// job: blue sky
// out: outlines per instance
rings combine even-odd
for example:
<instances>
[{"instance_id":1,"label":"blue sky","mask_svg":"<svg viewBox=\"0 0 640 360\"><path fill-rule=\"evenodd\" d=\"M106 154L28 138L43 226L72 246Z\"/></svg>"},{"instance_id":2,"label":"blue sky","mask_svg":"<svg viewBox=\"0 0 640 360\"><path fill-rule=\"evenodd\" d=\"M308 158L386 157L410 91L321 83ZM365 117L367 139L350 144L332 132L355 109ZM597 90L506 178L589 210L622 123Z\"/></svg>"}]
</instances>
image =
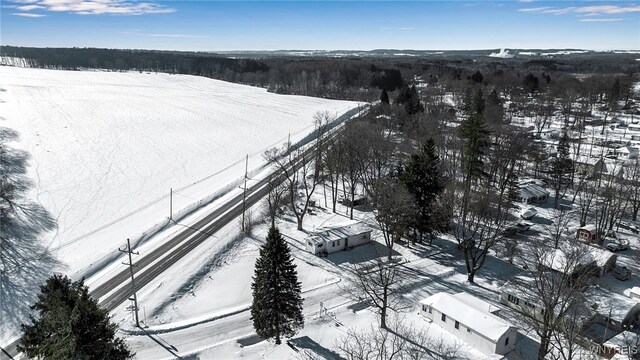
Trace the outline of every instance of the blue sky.
<instances>
[{"instance_id":1,"label":"blue sky","mask_svg":"<svg viewBox=\"0 0 640 360\"><path fill-rule=\"evenodd\" d=\"M405 49L432 49L567 48L640 50L640 2L616 1L472 1L209 1L63 0L4 0L0 9L0 43L4 45L63 47L97 47L210 51L300 49L342 49L367 50L384 48Z\"/></svg>"}]
</instances>

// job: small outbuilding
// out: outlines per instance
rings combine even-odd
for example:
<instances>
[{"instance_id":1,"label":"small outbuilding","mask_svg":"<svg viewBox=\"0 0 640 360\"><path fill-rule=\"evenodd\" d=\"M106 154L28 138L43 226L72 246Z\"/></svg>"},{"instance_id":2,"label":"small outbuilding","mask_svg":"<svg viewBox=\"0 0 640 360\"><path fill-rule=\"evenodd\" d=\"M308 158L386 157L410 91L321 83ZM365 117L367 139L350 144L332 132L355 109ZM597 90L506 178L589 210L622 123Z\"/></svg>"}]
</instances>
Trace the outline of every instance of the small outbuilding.
<instances>
[{"instance_id":1,"label":"small outbuilding","mask_svg":"<svg viewBox=\"0 0 640 360\"><path fill-rule=\"evenodd\" d=\"M547 203L550 192L541 186L533 183L530 183L519 187L517 200L522 203L526 204L533 203Z\"/></svg>"},{"instance_id":2,"label":"small outbuilding","mask_svg":"<svg viewBox=\"0 0 640 360\"><path fill-rule=\"evenodd\" d=\"M595 261L598 269L598 278L603 276L615 268L617 260L617 255L603 249L594 246L590 246L589 252Z\"/></svg>"},{"instance_id":3,"label":"small outbuilding","mask_svg":"<svg viewBox=\"0 0 640 360\"><path fill-rule=\"evenodd\" d=\"M638 148L632 146L626 145L615 149L615 155L620 159L634 159L638 157L639 152Z\"/></svg>"},{"instance_id":4,"label":"small outbuilding","mask_svg":"<svg viewBox=\"0 0 640 360\"><path fill-rule=\"evenodd\" d=\"M597 233L596 229L596 225L589 224L582 227L578 228L576 234L576 238L587 242L592 243L599 244L600 240L600 238Z\"/></svg>"},{"instance_id":5,"label":"small outbuilding","mask_svg":"<svg viewBox=\"0 0 640 360\"><path fill-rule=\"evenodd\" d=\"M322 228L312 233L305 241L307 250L316 255L325 255L371 242L371 228L362 222L354 221L340 224L338 224L332 227Z\"/></svg>"},{"instance_id":6,"label":"small outbuilding","mask_svg":"<svg viewBox=\"0 0 640 360\"><path fill-rule=\"evenodd\" d=\"M499 308L464 292L453 295L442 292L420 301L420 315L431 321L474 347L486 355L491 355L495 354L504 355L514 350L517 333L517 329L502 319L496 316L491 312L496 312Z\"/></svg>"}]
</instances>

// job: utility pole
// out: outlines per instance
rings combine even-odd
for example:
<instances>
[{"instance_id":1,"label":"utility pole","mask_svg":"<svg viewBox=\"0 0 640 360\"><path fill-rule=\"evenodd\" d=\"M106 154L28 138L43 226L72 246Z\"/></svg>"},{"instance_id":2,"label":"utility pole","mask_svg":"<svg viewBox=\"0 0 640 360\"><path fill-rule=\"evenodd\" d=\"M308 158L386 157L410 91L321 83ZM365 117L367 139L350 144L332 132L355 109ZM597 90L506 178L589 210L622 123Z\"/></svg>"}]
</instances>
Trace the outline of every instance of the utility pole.
<instances>
[{"instance_id":1,"label":"utility pole","mask_svg":"<svg viewBox=\"0 0 640 360\"><path fill-rule=\"evenodd\" d=\"M170 188L170 214L169 219L171 222L172 218L172 188Z\"/></svg>"},{"instance_id":2,"label":"utility pole","mask_svg":"<svg viewBox=\"0 0 640 360\"><path fill-rule=\"evenodd\" d=\"M248 155L247 153L246 158L245 170L244 183L243 201L242 206L242 232L245 233L245 220L246 200L247 183L248 171Z\"/></svg>"},{"instance_id":3,"label":"utility pole","mask_svg":"<svg viewBox=\"0 0 640 360\"><path fill-rule=\"evenodd\" d=\"M131 281L133 293L134 308L135 314L135 318L136 326L139 327L138 306L137 302L136 289L135 285L133 267L138 265L134 265L132 261L132 254L139 255L139 252L135 252L131 251L130 241L131 240L127 239L127 245L126 249L117 249L121 252L128 254L129 264L123 262L123 264L129 266L131 274Z\"/></svg>"}]
</instances>

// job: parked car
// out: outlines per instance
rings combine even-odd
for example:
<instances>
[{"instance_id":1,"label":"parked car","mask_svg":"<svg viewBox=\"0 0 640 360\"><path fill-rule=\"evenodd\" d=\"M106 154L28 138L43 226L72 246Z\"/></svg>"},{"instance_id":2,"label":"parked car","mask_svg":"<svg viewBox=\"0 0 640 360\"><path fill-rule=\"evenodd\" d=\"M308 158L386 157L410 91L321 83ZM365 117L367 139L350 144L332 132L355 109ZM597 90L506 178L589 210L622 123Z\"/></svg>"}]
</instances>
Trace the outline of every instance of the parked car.
<instances>
[{"instance_id":1,"label":"parked car","mask_svg":"<svg viewBox=\"0 0 640 360\"><path fill-rule=\"evenodd\" d=\"M508 236L514 235L517 233L528 231L533 224L529 222L523 221L519 221L521 222L515 222L506 227L504 231L503 230L503 235Z\"/></svg>"},{"instance_id":2,"label":"parked car","mask_svg":"<svg viewBox=\"0 0 640 360\"><path fill-rule=\"evenodd\" d=\"M640 233L640 227L639 227L633 223L629 222L621 222L617 225L621 228L632 232L637 234Z\"/></svg>"},{"instance_id":3,"label":"parked car","mask_svg":"<svg viewBox=\"0 0 640 360\"><path fill-rule=\"evenodd\" d=\"M528 220L532 219L536 214L537 216L537 210L533 207L527 208L529 209L524 210L520 213L520 217L523 219Z\"/></svg>"},{"instance_id":4,"label":"parked car","mask_svg":"<svg viewBox=\"0 0 640 360\"><path fill-rule=\"evenodd\" d=\"M622 240L618 241L608 242L605 246L606 249L613 252L622 251L628 249L629 243L628 245L628 241Z\"/></svg>"},{"instance_id":5,"label":"parked car","mask_svg":"<svg viewBox=\"0 0 640 360\"><path fill-rule=\"evenodd\" d=\"M631 271L627 268L623 266L621 267L615 266L613 274L616 279L624 281L624 280L628 280L631 276Z\"/></svg>"}]
</instances>

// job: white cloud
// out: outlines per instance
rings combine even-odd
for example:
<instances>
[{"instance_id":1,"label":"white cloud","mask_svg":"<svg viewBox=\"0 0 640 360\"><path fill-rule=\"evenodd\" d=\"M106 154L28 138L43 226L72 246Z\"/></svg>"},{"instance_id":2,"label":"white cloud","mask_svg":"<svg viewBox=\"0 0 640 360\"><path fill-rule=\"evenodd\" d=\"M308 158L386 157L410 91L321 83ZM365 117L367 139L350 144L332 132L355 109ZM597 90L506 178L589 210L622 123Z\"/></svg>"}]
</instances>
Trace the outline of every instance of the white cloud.
<instances>
[{"instance_id":1,"label":"white cloud","mask_svg":"<svg viewBox=\"0 0 640 360\"><path fill-rule=\"evenodd\" d=\"M595 6L571 7L560 8L548 7L525 8L519 9L520 12L537 12L556 15L559 15L571 13L579 14L583 16L589 16L610 15L615 14L636 13L640 12L640 6L628 6L606 5L597 5Z\"/></svg>"},{"instance_id":2,"label":"white cloud","mask_svg":"<svg viewBox=\"0 0 640 360\"><path fill-rule=\"evenodd\" d=\"M535 0L518 0L519 2L524 3L531 3L537 1Z\"/></svg>"},{"instance_id":3,"label":"white cloud","mask_svg":"<svg viewBox=\"0 0 640 360\"><path fill-rule=\"evenodd\" d=\"M38 5L23 5L21 6L16 6L15 8L22 11L29 11L38 9L42 9L45 7Z\"/></svg>"},{"instance_id":4,"label":"white cloud","mask_svg":"<svg viewBox=\"0 0 640 360\"><path fill-rule=\"evenodd\" d=\"M541 12L549 9L553 9L550 7L538 7L534 8L523 8L517 10L520 12Z\"/></svg>"},{"instance_id":5,"label":"white cloud","mask_svg":"<svg viewBox=\"0 0 640 360\"><path fill-rule=\"evenodd\" d=\"M581 13L598 14L616 14L631 13L635 13L640 12L640 6L633 6L621 7L613 5L600 5L598 6L593 6L583 7L577 8L575 12Z\"/></svg>"},{"instance_id":6,"label":"white cloud","mask_svg":"<svg viewBox=\"0 0 640 360\"><path fill-rule=\"evenodd\" d=\"M154 3L148 2L141 2L130 0L12 0L13 3L26 4L32 4L23 6L21 10L26 11L37 9L54 12L68 12L85 15L111 14L116 15L137 15L175 12L176 10L172 8Z\"/></svg>"},{"instance_id":7,"label":"white cloud","mask_svg":"<svg viewBox=\"0 0 640 360\"><path fill-rule=\"evenodd\" d=\"M585 19L581 19L578 21L585 22L616 22L624 20L620 18L583 18Z\"/></svg>"},{"instance_id":8,"label":"white cloud","mask_svg":"<svg viewBox=\"0 0 640 360\"><path fill-rule=\"evenodd\" d=\"M38 18L48 16L43 14L29 13L12 13L12 15L17 16L34 18Z\"/></svg>"}]
</instances>

